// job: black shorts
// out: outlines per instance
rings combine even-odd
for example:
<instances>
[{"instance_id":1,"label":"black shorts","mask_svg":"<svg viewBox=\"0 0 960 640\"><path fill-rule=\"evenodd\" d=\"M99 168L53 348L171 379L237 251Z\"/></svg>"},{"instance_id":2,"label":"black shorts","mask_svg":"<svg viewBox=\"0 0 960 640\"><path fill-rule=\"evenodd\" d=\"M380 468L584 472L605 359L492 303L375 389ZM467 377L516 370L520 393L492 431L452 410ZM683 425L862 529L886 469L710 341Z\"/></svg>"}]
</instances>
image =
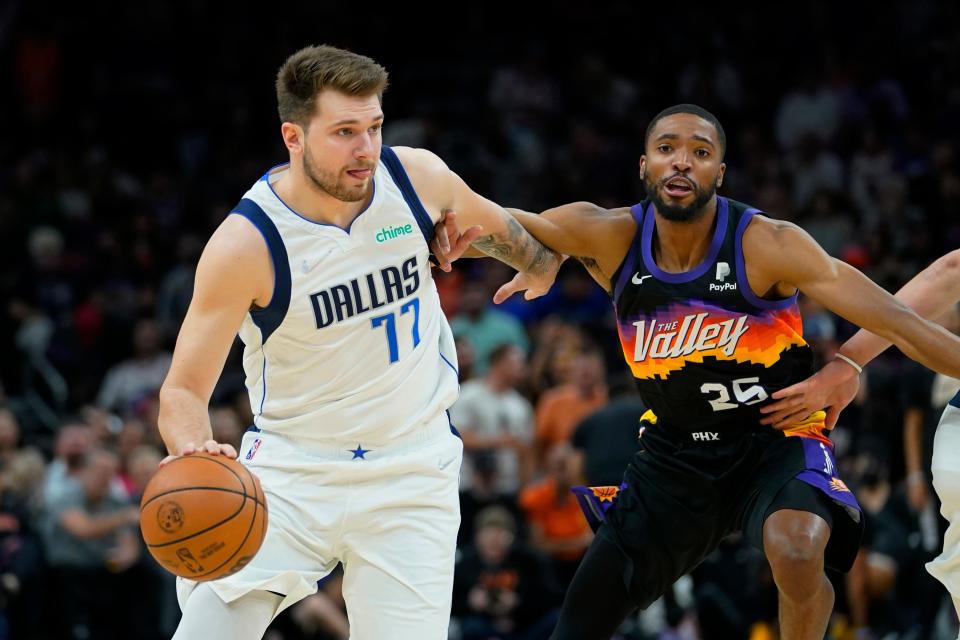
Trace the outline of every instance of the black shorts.
<instances>
[{"instance_id":1,"label":"black shorts","mask_svg":"<svg viewBox=\"0 0 960 640\"><path fill-rule=\"evenodd\" d=\"M677 579L693 570L730 532L741 531L752 545L762 550L762 524L771 513L786 508L816 513L826 520L832 531L824 556L827 567L848 572L855 559L863 529L863 517L855 498L835 474L830 446L808 438L790 437L771 429L754 429L706 442L693 441L692 434L653 425L644 432L640 448L624 475L626 488L621 491L598 533L617 545L627 558L623 572L624 583L637 605L643 609L667 590Z\"/></svg>"}]
</instances>

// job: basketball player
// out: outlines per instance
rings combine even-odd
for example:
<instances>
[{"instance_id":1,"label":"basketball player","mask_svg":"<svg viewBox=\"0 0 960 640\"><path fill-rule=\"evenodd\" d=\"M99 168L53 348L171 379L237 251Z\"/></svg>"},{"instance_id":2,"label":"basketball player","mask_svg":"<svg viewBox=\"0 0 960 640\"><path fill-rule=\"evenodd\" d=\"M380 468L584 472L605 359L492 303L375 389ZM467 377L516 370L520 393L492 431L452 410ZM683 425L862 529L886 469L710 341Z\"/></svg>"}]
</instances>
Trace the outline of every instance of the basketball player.
<instances>
[{"instance_id":1,"label":"basketball player","mask_svg":"<svg viewBox=\"0 0 960 640\"><path fill-rule=\"evenodd\" d=\"M765 406L761 411L769 415L762 421L780 428L811 412L825 408L827 412L827 426L832 429L840 412L858 394L860 369L891 345L889 341L862 329L840 347L838 359L832 361L809 379L771 394L778 401ZM956 609L960 615L960 392L947 404L934 437L932 465L933 486L941 502L941 514L950 522L944 537L943 550L939 557L927 564L927 570L945 586L951 595ZM937 318L960 301L960 250L955 250L939 259L912 279L895 296L923 317Z\"/></svg>"},{"instance_id":2,"label":"basketball player","mask_svg":"<svg viewBox=\"0 0 960 640\"><path fill-rule=\"evenodd\" d=\"M198 265L195 290L161 394L160 429L171 456L203 451L235 457L233 447L213 441L206 406L236 333L245 344L243 361L255 422L243 440L239 458L258 475L269 501L269 527L261 550L237 574L203 585L180 579L177 588L183 614L176 640L259 639L278 611L316 591L316 582L341 562L344 568L343 587L353 639L446 639L450 608L456 534L459 525L458 478L463 446L445 414L458 392L455 352L427 261L433 228L445 208L456 208L463 225L483 227L472 245L525 273L544 291L551 285L560 258L537 242L504 210L478 195L429 151L381 146L381 97L387 83L386 70L368 58L324 45L298 50L281 67L276 82L282 138L289 152L289 163L269 170L250 189L209 240Z\"/></svg>"},{"instance_id":3,"label":"basketball player","mask_svg":"<svg viewBox=\"0 0 960 640\"><path fill-rule=\"evenodd\" d=\"M837 475L822 411L793 422L785 432L761 427L759 407L774 392L803 379L812 369L812 352L803 339L796 301L798 289L842 316L890 340L926 366L951 375L960 374L960 339L919 317L850 266L831 258L802 229L715 194L724 177L725 133L714 115L695 105L677 105L657 114L647 129L639 170L648 198L636 206L607 210L588 203L573 203L537 215L511 211L534 236L559 253L577 257L613 298L621 343L646 407L641 447L625 473L625 483L573 579L553 639L608 639L632 609L649 605L681 576L691 571L731 531L742 530L749 541L766 553L779 591L781 638L823 638L835 596L823 566L848 571L858 549L863 520L858 503ZM526 288L527 275L520 274L498 292L498 299Z\"/></svg>"}]
</instances>

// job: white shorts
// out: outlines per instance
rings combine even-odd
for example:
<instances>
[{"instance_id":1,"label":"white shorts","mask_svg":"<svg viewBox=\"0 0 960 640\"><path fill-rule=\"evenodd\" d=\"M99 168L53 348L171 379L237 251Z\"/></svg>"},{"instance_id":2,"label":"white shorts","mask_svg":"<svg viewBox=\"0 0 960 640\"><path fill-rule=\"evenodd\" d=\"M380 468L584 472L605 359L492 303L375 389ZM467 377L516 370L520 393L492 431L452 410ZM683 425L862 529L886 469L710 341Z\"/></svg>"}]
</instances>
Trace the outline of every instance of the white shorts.
<instances>
[{"instance_id":1,"label":"white shorts","mask_svg":"<svg viewBox=\"0 0 960 640\"><path fill-rule=\"evenodd\" d=\"M421 640L447 638L451 603L456 539L460 521L458 484L463 448L461 439L453 434L445 413L412 434L379 448L360 443L322 449L311 448L273 432L246 432L239 457L259 478L267 499L269 523L263 546L250 563L237 574L208 583L224 601L230 602L253 590L269 590L285 596L277 612L317 591L317 582L332 571L339 561L344 567L343 589L353 639L383 638ZM196 582L179 579L177 592L182 606Z\"/></svg>"},{"instance_id":2,"label":"white shorts","mask_svg":"<svg viewBox=\"0 0 960 640\"><path fill-rule=\"evenodd\" d=\"M945 410L936 431L933 448L932 471L933 485L941 502L941 513L950 523L944 537L943 551L938 557L926 565L929 573L943 583L954 599L960 599L960 409L949 404Z\"/></svg>"}]
</instances>

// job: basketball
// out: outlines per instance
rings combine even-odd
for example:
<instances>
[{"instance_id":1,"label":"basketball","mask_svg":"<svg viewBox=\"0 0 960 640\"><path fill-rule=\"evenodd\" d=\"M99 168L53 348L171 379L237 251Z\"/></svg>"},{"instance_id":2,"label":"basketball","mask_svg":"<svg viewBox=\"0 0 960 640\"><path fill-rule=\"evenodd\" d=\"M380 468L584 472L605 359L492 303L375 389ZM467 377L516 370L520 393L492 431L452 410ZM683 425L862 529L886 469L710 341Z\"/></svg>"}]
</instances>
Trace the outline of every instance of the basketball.
<instances>
[{"instance_id":1,"label":"basketball","mask_svg":"<svg viewBox=\"0 0 960 640\"><path fill-rule=\"evenodd\" d=\"M225 456L198 453L174 459L159 470L146 486L140 506L140 528L148 550L163 567L176 575L198 581L209 581L233 574L243 568L259 550L267 529L267 506L259 480L242 464Z\"/></svg>"}]
</instances>

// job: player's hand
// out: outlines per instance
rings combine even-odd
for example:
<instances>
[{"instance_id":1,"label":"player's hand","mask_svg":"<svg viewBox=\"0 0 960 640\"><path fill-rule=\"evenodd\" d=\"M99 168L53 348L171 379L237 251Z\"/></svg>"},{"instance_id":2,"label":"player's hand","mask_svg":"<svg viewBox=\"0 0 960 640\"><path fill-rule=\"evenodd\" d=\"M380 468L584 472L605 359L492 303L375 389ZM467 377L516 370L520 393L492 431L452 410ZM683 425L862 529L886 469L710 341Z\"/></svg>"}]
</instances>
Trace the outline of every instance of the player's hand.
<instances>
[{"instance_id":1,"label":"player's hand","mask_svg":"<svg viewBox=\"0 0 960 640\"><path fill-rule=\"evenodd\" d=\"M194 442L188 442L182 448L179 454L173 454L169 455L160 462L161 467L178 457L191 455L198 452L214 455L223 455L232 459L236 459L238 455L235 449L232 445L218 443L212 439L205 441L199 448Z\"/></svg>"},{"instance_id":2,"label":"player's hand","mask_svg":"<svg viewBox=\"0 0 960 640\"><path fill-rule=\"evenodd\" d=\"M457 213L453 210L447 209L442 212L440 220L435 224L435 234L430 246L432 252L438 261L441 270L449 273L452 269L452 262L462 257L469 249L472 242L482 234L482 227L478 225L470 227L461 234L456 223ZM454 242L451 247L451 238Z\"/></svg>"},{"instance_id":3,"label":"player's hand","mask_svg":"<svg viewBox=\"0 0 960 640\"><path fill-rule=\"evenodd\" d=\"M808 379L773 393L772 397L775 401L760 408L761 413L767 414L760 423L782 430L806 419L812 413L819 410L826 410L825 426L829 429L833 429L840 413L856 396L859 389L859 375L849 364L834 359Z\"/></svg>"},{"instance_id":4,"label":"player's hand","mask_svg":"<svg viewBox=\"0 0 960 640\"><path fill-rule=\"evenodd\" d=\"M494 303L499 304L506 300L515 293L523 291L525 300L531 300L545 295L553 285L560 267L567 256L561 255L549 250L547 268L536 274L528 272L518 272L513 279L499 288L493 299Z\"/></svg>"}]
</instances>

